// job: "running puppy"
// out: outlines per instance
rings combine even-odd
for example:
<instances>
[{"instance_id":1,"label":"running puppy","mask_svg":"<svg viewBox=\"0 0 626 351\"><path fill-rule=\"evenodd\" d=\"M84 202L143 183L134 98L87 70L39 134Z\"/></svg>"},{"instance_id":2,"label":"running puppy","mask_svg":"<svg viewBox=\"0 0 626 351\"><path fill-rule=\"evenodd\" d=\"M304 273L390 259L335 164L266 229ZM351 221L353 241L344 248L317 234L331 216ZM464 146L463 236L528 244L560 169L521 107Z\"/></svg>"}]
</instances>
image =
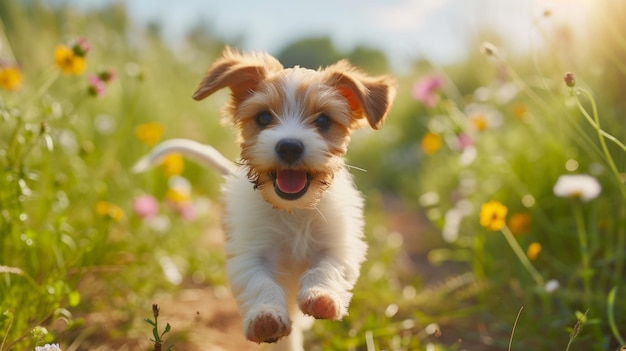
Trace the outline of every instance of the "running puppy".
<instances>
[{"instance_id":1,"label":"running puppy","mask_svg":"<svg viewBox=\"0 0 626 351\"><path fill-rule=\"evenodd\" d=\"M142 171L157 163L167 153L180 151L218 169L224 176L225 181L222 188L225 211L223 222L226 233L227 273L231 287L243 315L245 336L252 342L277 342L277 349L302 351L302 331L305 314L320 319L340 320L346 314L367 248L363 238L363 198L354 185L343 159L353 130L368 125L375 129L381 128L395 97L395 81L389 76L370 77L344 60L318 71L297 67L285 68L273 57L265 53L243 54L227 47L220 58L211 66L193 95L194 99L201 100L223 88L231 89L231 98L224 111L226 116L238 130L241 159L237 166L209 146L183 139L169 140L159 145L136 165L135 170Z\"/></svg>"}]
</instances>

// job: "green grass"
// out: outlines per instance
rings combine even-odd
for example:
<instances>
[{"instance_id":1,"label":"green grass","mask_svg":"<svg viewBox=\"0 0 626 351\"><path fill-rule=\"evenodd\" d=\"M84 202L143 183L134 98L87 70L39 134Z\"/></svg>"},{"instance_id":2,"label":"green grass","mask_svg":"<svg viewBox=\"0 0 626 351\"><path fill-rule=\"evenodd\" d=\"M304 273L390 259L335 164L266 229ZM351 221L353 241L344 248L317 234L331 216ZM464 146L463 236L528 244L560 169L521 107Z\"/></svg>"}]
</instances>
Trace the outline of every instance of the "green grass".
<instances>
[{"instance_id":1,"label":"green grass","mask_svg":"<svg viewBox=\"0 0 626 351\"><path fill-rule=\"evenodd\" d=\"M556 33L541 33L552 46L506 60L507 43L501 43L486 56L477 52L483 37L476 37L476 49L458 64L439 68L420 61L412 73L399 77L399 99L382 131L356 134L348 156L350 164L367 169L354 175L367 200L367 234L371 249L355 293L349 317L341 322L318 321L307 337L308 350L430 350L489 349L615 350L624 344L625 301L626 191L623 178L626 163L623 92L626 85L626 41L622 1L596 9L587 32L597 40L566 42ZM202 287L225 284L222 250L202 241L207 228L219 228L219 177L188 162L182 174L192 185L191 197L199 214L190 221L168 203L168 177L162 169L136 176L130 170L134 162L151 148L135 136L137 126L154 121L163 126L163 138L186 137L209 143L234 159L237 154L233 134L220 125L219 109L225 94L197 104L189 98L203 71L224 44L209 33L195 33L186 49L168 49L156 31L134 28L121 5L82 14L68 7L49 8L36 1L0 4L0 63L17 66L24 77L20 90L0 92L0 350L30 350L47 343L93 345L101 339L125 339L150 329L133 323L151 315L149 300L158 293L193 284ZM52 61L55 48L83 36L92 44L84 74L63 75ZM553 187L562 174L590 174L603 186L600 195L587 202L555 195ZM479 224L480 206L493 199L507 207L506 226L490 231ZM439 99L429 107L410 96L414 82L432 74L440 75L444 84L433 92ZM106 85L106 95L98 97L88 94L86 76L111 68L117 77ZM154 196L159 205L158 221L144 219L133 210L133 200L142 195ZM117 317L118 322L103 334L84 317L95 312ZM527 261L523 256L532 242L540 245L541 251ZM561 78L568 70L575 73L576 85L569 88ZM170 275L164 274L164 267L177 267Z\"/></svg>"}]
</instances>

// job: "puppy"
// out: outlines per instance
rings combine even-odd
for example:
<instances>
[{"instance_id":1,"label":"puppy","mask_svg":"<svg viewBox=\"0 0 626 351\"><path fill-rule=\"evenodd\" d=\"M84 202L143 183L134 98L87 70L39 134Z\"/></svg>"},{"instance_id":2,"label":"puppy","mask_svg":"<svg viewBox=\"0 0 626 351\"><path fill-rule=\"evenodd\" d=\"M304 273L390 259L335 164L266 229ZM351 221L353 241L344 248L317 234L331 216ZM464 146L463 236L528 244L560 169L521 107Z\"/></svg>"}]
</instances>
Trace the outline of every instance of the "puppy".
<instances>
[{"instance_id":1,"label":"puppy","mask_svg":"<svg viewBox=\"0 0 626 351\"><path fill-rule=\"evenodd\" d=\"M241 160L237 165L226 159L212 147L183 139L173 139L159 145L136 165L135 170L142 171L159 162L169 152L179 152L197 159L217 169L224 175L223 194L227 260L226 264L227 276L243 317L243 329L248 340L258 343L276 343L278 350L302 350L302 330L305 324L304 314L319 319L339 320L347 314L352 292L367 250L363 237L363 199L355 187L343 159L352 133L355 129L368 125L374 129L381 128L395 97L395 81L389 76L370 77L344 60L318 71L297 67L285 68L273 57L265 53L243 54L227 47L222 56L210 67L193 95L194 99L201 100L223 88L231 89L230 100L224 110L227 120L237 128Z\"/></svg>"}]
</instances>

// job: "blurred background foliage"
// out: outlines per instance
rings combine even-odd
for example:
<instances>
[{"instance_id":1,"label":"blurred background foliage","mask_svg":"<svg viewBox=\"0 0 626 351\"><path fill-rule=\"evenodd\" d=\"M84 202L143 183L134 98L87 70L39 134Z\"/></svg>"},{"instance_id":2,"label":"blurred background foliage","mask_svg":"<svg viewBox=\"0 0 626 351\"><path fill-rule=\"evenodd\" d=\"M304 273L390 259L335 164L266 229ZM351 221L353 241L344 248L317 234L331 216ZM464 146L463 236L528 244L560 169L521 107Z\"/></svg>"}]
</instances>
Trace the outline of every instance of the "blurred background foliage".
<instances>
[{"instance_id":1,"label":"blurred background foliage","mask_svg":"<svg viewBox=\"0 0 626 351\"><path fill-rule=\"evenodd\" d=\"M367 172L354 171L356 182L367 198L367 233L371 248L348 317L340 323L318 321L306 339L310 350L452 350L463 349L504 350L513 336L513 349L564 349L575 334L572 350L615 350L624 343L615 327L624 333L625 315L626 210L623 173L626 168L626 152L612 141L606 147L619 173L614 175L594 127L584 119L583 111L592 112L591 100L577 88L592 92L603 129L623 143L626 138L626 37L624 1L604 1L589 14L583 33L564 26L542 31L541 22L551 21L547 12L537 19L537 29L547 44L528 53L514 53L496 32L484 27L476 35L474 49L462 61L444 66L418 59L409 72L396 73L400 89L392 113L381 132L359 131L354 135L347 162ZM158 22L141 29L131 22L122 3L81 11L67 4L32 0L0 2L0 64L18 66L25 82L19 91L0 91L0 246L0 349L31 349L45 342L59 342L63 349L115 349L147 337L140 320L149 315L153 296L191 286L206 289L225 286L219 217L219 176L188 162L174 177L165 169L138 175L130 173L133 163L152 148L136 132L149 122L162 127L157 138L184 137L211 144L232 159L238 158L233 131L221 125L219 111L228 96L226 91L198 104L189 98L204 71L226 44L237 46L239 40L225 40L207 24L197 24L175 48L165 42ZM344 58L375 74L395 71L382 51L365 46L339 50L329 37L309 37L289 43L276 55L285 66L320 67ZM54 66L54 47L85 36L91 45L85 75L109 68L117 73L103 97L90 96L84 76L62 76ZM507 226L524 252L535 242L540 252L526 253L547 286L538 286L499 232L488 232L478 221L481 204L494 199L508 207ZM598 198L584 203L554 195L553 186L562 174L591 174L603 187ZM170 195L190 184L195 216L187 217ZM159 203L159 222L143 217L136 207L138 197L151 196ZM580 233L587 237L590 270L583 269ZM566 70L576 73L576 88L567 88L562 78ZM585 276L592 283L590 295L584 291ZM43 326L51 331L33 333Z\"/></svg>"}]
</instances>

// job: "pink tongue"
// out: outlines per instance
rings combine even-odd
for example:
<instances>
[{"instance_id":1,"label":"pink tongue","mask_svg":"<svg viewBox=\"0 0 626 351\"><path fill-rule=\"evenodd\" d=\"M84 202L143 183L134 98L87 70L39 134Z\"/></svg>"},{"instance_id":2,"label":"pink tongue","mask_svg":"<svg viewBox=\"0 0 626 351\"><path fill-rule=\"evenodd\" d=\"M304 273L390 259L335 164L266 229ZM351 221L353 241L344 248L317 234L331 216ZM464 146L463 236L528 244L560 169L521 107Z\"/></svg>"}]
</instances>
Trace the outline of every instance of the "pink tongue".
<instances>
[{"instance_id":1,"label":"pink tongue","mask_svg":"<svg viewBox=\"0 0 626 351\"><path fill-rule=\"evenodd\" d=\"M299 192L303 190L306 186L307 182L307 174L305 171L293 170L277 170L276 177L276 184L280 191L284 193L290 194L294 194Z\"/></svg>"}]
</instances>

